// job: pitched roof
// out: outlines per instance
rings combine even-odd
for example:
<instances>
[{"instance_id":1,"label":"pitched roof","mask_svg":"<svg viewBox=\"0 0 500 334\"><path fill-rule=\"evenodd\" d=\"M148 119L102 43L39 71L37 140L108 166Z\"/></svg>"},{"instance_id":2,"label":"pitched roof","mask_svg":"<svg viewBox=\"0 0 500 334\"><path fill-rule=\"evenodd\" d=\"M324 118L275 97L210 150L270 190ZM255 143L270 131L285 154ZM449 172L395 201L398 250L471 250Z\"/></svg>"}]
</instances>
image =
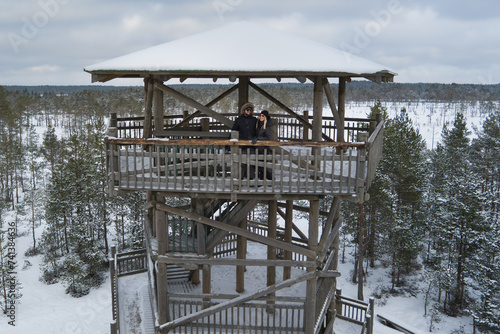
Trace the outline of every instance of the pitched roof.
<instances>
[{"instance_id":1,"label":"pitched roof","mask_svg":"<svg viewBox=\"0 0 500 334\"><path fill-rule=\"evenodd\" d=\"M143 77L150 74L166 75L172 77L221 77L235 75L248 75L254 77L293 77L299 75L310 75L368 77L378 77L391 82L394 74L384 66L314 41L268 28L251 22L237 22L142 50L86 67L84 70L93 74L93 81L106 81L115 77Z\"/></svg>"}]
</instances>

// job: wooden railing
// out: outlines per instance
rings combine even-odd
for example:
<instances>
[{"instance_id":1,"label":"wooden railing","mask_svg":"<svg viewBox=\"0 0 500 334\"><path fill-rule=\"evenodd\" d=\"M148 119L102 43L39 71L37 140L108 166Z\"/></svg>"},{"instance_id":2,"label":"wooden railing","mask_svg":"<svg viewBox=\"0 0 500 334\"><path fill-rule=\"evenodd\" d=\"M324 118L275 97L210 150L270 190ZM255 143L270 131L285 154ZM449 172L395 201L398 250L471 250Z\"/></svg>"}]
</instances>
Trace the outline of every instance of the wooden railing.
<instances>
[{"instance_id":1,"label":"wooden railing","mask_svg":"<svg viewBox=\"0 0 500 334\"><path fill-rule=\"evenodd\" d=\"M164 129L154 130L155 138L142 139L143 117L119 118L109 132L108 159L109 190L112 195L122 191L148 190L181 193L197 192L231 196L234 201L239 194L255 193L272 195L283 194L338 195L357 196L370 185L382 153L383 122L378 122L372 119L346 119L344 126L344 142L333 142L337 136L337 128L332 118L323 117L323 142L310 142L311 130L300 120L284 115L275 115L277 141L261 142L254 146L248 141L234 141L213 138L230 138L230 130L210 117L194 118L181 126L177 126L183 120L182 116L164 116ZM236 114L223 114L231 119L235 118ZM244 176L253 176L255 171L256 179L252 180ZM257 179L260 170L262 179Z\"/></svg>"},{"instance_id":2,"label":"wooden railing","mask_svg":"<svg viewBox=\"0 0 500 334\"><path fill-rule=\"evenodd\" d=\"M312 135L311 130L305 126L302 122L293 116L281 114L272 116L276 128L277 140L282 141L292 141L296 140L301 141L310 139ZM153 129L156 131L184 131L189 128L192 131L201 131L205 127L202 123L202 119L208 120L206 126L210 131L220 133L225 133L225 138L230 139L229 129L213 118L203 116L192 119L186 126L180 127L175 127L182 121L184 116L180 115L166 115L164 118L164 125L162 129ZM116 138L143 138L144 117L127 117L117 118L116 131ZM345 118L344 131L344 140L347 142L355 142L358 132L367 132L373 130L375 120L363 118ZM333 117L324 116L322 119L323 127L323 133L328 137L334 140L337 138L337 127ZM231 113L220 113L233 121L237 118L237 114ZM311 122L312 118L308 112L304 112L303 118ZM177 138L180 136L172 136Z\"/></svg>"},{"instance_id":3,"label":"wooden railing","mask_svg":"<svg viewBox=\"0 0 500 334\"><path fill-rule=\"evenodd\" d=\"M297 298L283 298L266 298L262 301L256 300L235 305L198 319L190 323L174 327L169 330L169 333L197 333L195 332L212 333L304 333L304 301ZM185 316L199 312L208 307L216 305L223 301L238 297L235 295L178 295L172 294L169 296L170 304L170 319L178 319ZM272 306L266 303L272 301ZM210 298L210 302L205 301Z\"/></svg>"},{"instance_id":4,"label":"wooden railing","mask_svg":"<svg viewBox=\"0 0 500 334\"><path fill-rule=\"evenodd\" d=\"M336 309L336 316L337 318L352 322L361 325L362 327L360 334L373 334L374 307L374 299L370 297L369 303L345 297L341 295L341 290L337 289L335 297Z\"/></svg>"},{"instance_id":5,"label":"wooden railing","mask_svg":"<svg viewBox=\"0 0 500 334\"><path fill-rule=\"evenodd\" d=\"M255 193L264 194L337 195L355 195L365 186L366 152L365 143L344 144L324 142L316 143L306 142L299 146L289 146L285 143L267 142L259 143L268 147L259 152L257 145L249 148L250 141L208 140L172 141L129 139L110 139L108 143L108 176L110 192L145 190L184 193L191 192L232 195ZM336 147L345 147L345 153L338 155L334 152ZM231 145L231 150L226 149Z\"/></svg>"},{"instance_id":6,"label":"wooden railing","mask_svg":"<svg viewBox=\"0 0 500 334\"><path fill-rule=\"evenodd\" d=\"M145 272L147 271L147 255L145 249L141 249L139 250L122 253L117 253L115 257L116 261L116 270L118 276L122 276Z\"/></svg>"}]
</instances>

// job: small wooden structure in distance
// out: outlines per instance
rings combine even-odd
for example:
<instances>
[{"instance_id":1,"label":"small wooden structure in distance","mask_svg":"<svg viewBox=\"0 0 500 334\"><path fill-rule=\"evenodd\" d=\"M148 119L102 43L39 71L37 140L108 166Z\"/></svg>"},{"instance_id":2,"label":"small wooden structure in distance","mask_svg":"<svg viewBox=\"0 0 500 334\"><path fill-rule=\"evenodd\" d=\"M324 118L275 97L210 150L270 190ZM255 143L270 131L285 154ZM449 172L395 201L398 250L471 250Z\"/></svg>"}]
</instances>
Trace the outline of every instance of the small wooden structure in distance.
<instances>
[{"instance_id":1,"label":"small wooden structure in distance","mask_svg":"<svg viewBox=\"0 0 500 334\"><path fill-rule=\"evenodd\" d=\"M148 256L151 262L150 281L158 332L243 332L255 330L294 333L332 333L336 311L335 298L339 241L338 231L341 225L340 204L343 199L360 203L364 201L382 152L383 122L378 119L345 119L346 85L353 78L363 78L380 83L393 81L394 74L382 66L324 45L247 22L240 22L147 49L87 67L93 82L103 82L118 78L144 78L145 106L140 128L132 132L125 122L114 119L108 143L109 189L111 194L146 190L148 195L146 229ZM257 146L266 145L266 150L254 149L251 142L243 140L229 140L234 117L227 114L238 110L219 110L216 103L226 98L236 98L239 110L249 99L250 88L260 93L281 109L282 113L274 115L278 134L277 141L258 142ZM313 106L312 114L301 112L281 101L255 83L259 79L311 81ZM208 101L196 101L166 83L174 78L183 81L193 78L226 79L235 84L222 94ZM201 282L203 295L181 295L168 293L169 269L175 265L190 271L193 283ZM212 268L221 265L234 266L236 273L236 290L223 295L211 294ZM245 269L249 266L267 267L267 287L256 291L245 290ZM165 115L164 94L169 94L194 109L174 122ZM268 246L267 259L246 259L247 239L258 242ZM268 208L268 223L258 226L248 220L248 215L259 202ZM277 291L306 281L305 296L278 296ZM260 168L272 174L272 180L241 178L241 171ZM306 211L309 218L308 231L301 231L294 223L294 210ZM166 197L190 198L189 207L176 207L166 204ZM236 259L224 257L228 244L235 244ZM327 211L320 211L320 199L329 198ZM331 78L338 79L338 91L335 95L330 85ZM334 118L324 116L324 97ZM291 267L304 268L302 274L292 275ZM276 226L280 215L285 221L284 229ZM296 200L308 201L309 206L296 206ZM282 279L277 280L278 268L282 268Z\"/></svg>"}]
</instances>

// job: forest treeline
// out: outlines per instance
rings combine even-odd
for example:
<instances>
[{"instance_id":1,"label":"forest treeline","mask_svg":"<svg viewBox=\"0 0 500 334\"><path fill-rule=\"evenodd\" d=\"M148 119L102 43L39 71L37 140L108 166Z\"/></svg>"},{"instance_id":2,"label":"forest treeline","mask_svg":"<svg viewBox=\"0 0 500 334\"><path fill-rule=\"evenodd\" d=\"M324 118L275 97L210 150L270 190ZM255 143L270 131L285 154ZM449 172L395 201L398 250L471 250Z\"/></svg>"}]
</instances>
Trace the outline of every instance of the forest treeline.
<instances>
[{"instance_id":1,"label":"forest treeline","mask_svg":"<svg viewBox=\"0 0 500 334\"><path fill-rule=\"evenodd\" d=\"M500 202L500 109L489 108L475 138L471 139L464 114L458 112L453 123L442 128L441 142L432 150L427 149L424 141L404 109L391 118L378 100L392 99L383 94L376 96L372 83L361 83L366 86L363 101L373 101L372 113L381 113L386 122L384 144L384 155L369 193L371 198L362 206L346 203L341 204L344 223L341 233L342 252L354 249L364 259L361 266L354 265L353 279L370 280L370 268L384 266L391 278L391 285L376 292L377 298L392 294L422 294L426 296L424 313L431 329L442 313L454 316L469 314L473 316L477 329L485 333L500 333ZM0 224L4 224L5 212L14 211L27 218L26 224L30 227L33 245L26 255L42 254L44 260L40 275L47 284L62 281L73 296L88 294L90 287L102 284L110 245L115 244L122 250L142 247L142 205L145 200L144 193L136 193L121 197L109 197L106 192L105 144L106 120L111 110L122 116L143 114L143 90L132 86L118 89L39 92L20 89L7 89L0 87ZM417 84L413 87L402 84L419 96L428 89L443 95L447 87L449 102L462 101L469 96L488 98L498 95L498 86L449 85ZM274 96L300 109L312 109L308 85L263 86ZM178 87L183 93L200 101L209 101L224 91L227 86L217 85L206 91L198 85ZM164 104L167 111L179 113L187 107L166 96ZM228 98L217 104L217 108L236 111L235 99ZM363 234L364 244L358 244L361 220L364 225ZM425 282L426 289L416 290L415 279ZM257 105L266 103L253 92L251 98ZM1 251L5 242L0 242L0 265L5 253ZM45 130L40 136L35 130L41 127ZM326 208L331 198L325 198ZM3 283L0 275L0 292Z\"/></svg>"},{"instance_id":2,"label":"forest treeline","mask_svg":"<svg viewBox=\"0 0 500 334\"><path fill-rule=\"evenodd\" d=\"M368 81L352 81L347 84L346 101L375 101L380 100L386 102L399 101L467 102L484 101L500 101L500 84L483 85L475 84L408 83L390 83L378 84ZM143 87L128 87L116 86L89 85L85 86L5 86L6 90L11 93L29 96L38 101L41 107L52 109L59 109L64 106L57 103L55 97L66 97L70 95L76 99L90 97L102 107L107 107L109 111L116 112L120 115L140 111L143 104ZM314 89L311 83L286 83L280 84L262 83L262 88L290 105L305 108L304 102L311 98L310 92ZM187 95L196 98L201 96L214 97L233 85L213 84L191 84L189 85L171 85ZM166 95L166 108L173 110L183 105ZM250 93L252 100L257 103L261 101L264 106L269 102L251 89ZM219 106L227 112L233 111L236 106L226 102ZM332 81L331 86L333 90L337 90L338 85ZM49 101L53 101L54 105Z\"/></svg>"}]
</instances>

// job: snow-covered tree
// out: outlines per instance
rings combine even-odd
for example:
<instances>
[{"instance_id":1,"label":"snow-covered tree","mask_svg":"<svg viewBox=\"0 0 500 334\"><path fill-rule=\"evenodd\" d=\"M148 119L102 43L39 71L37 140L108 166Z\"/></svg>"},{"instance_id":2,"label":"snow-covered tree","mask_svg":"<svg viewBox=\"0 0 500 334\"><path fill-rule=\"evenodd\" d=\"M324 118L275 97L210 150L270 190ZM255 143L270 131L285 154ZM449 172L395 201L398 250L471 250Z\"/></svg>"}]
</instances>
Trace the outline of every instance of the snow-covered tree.
<instances>
[{"instance_id":1,"label":"snow-covered tree","mask_svg":"<svg viewBox=\"0 0 500 334\"><path fill-rule=\"evenodd\" d=\"M480 292L480 300L472 310L477 324L482 328L492 331L500 332L500 204L500 109L494 109L484 122L482 130L478 132L478 137L473 141L471 153L474 168L480 178L481 192L484 196L484 211L485 223L488 227L483 236L481 251L476 253L472 258L475 290Z\"/></svg>"},{"instance_id":2,"label":"snow-covered tree","mask_svg":"<svg viewBox=\"0 0 500 334\"><path fill-rule=\"evenodd\" d=\"M468 291L467 279L473 275L472 260L476 252L480 251L484 234L488 229L482 213L482 205L484 198L481 193L480 182L470 160L470 147L469 134L463 114L458 113L451 129L444 127L442 135L443 143L438 145L433 163L436 177L432 192L436 194L435 227L435 241L440 271L440 283L445 293L443 304L444 311L451 315L457 315L467 307Z\"/></svg>"},{"instance_id":3,"label":"snow-covered tree","mask_svg":"<svg viewBox=\"0 0 500 334\"><path fill-rule=\"evenodd\" d=\"M384 157L380 167L390 183L388 187L392 193L391 203L387 203L392 210L392 219L385 230L387 251L391 256L391 262L393 277L393 288L400 283L401 274L408 273L416 263L418 257L423 227L423 192L425 187L426 161L425 153L426 147L425 143L418 131L414 127L404 108L394 119L389 119L385 128Z\"/></svg>"}]
</instances>

